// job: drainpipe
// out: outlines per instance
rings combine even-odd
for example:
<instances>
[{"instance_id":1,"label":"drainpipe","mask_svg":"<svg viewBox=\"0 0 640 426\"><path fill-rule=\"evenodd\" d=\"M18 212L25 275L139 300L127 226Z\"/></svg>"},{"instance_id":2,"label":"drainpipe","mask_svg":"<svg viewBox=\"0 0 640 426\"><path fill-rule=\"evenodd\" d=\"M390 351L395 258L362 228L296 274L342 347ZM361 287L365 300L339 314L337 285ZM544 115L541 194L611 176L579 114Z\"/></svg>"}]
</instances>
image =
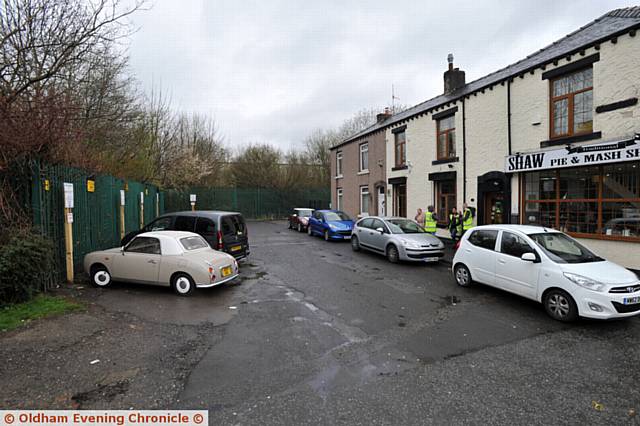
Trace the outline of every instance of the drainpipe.
<instances>
[{"instance_id":1,"label":"drainpipe","mask_svg":"<svg viewBox=\"0 0 640 426\"><path fill-rule=\"evenodd\" d=\"M466 126L465 103L465 99L466 98L462 97L462 111L463 127L462 131L463 141L463 199L466 203L466 186L467 182L466 177L466 160L467 162L466 153Z\"/></svg>"},{"instance_id":2,"label":"drainpipe","mask_svg":"<svg viewBox=\"0 0 640 426\"><path fill-rule=\"evenodd\" d=\"M511 88L510 90L511 83L511 79L507 79L507 107L508 141L508 155L512 155L512 149L511 128Z\"/></svg>"}]
</instances>

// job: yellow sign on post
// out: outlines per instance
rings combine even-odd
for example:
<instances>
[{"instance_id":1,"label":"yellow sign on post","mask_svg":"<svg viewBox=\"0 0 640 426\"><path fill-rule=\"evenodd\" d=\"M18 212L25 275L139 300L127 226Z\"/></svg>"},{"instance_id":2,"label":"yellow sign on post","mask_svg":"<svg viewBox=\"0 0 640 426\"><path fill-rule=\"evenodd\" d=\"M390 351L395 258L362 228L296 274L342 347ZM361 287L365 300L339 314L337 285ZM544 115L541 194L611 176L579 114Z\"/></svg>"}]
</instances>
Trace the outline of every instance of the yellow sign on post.
<instances>
[{"instance_id":1,"label":"yellow sign on post","mask_svg":"<svg viewBox=\"0 0 640 426\"><path fill-rule=\"evenodd\" d=\"M88 180L87 181L87 191L90 192L95 192L95 181L90 179Z\"/></svg>"},{"instance_id":2,"label":"yellow sign on post","mask_svg":"<svg viewBox=\"0 0 640 426\"><path fill-rule=\"evenodd\" d=\"M73 283L74 279L73 250L73 229L72 225L73 221L74 193L74 188L72 183L68 183L64 182L64 225L65 247L66 274L68 283Z\"/></svg>"},{"instance_id":3,"label":"yellow sign on post","mask_svg":"<svg viewBox=\"0 0 640 426\"><path fill-rule=\"evenodd\" d=\"M50 189L50 181L47 179L45 179L44 182L44 189L45 191L49 191Z\"/></svg>"}]
</instances>

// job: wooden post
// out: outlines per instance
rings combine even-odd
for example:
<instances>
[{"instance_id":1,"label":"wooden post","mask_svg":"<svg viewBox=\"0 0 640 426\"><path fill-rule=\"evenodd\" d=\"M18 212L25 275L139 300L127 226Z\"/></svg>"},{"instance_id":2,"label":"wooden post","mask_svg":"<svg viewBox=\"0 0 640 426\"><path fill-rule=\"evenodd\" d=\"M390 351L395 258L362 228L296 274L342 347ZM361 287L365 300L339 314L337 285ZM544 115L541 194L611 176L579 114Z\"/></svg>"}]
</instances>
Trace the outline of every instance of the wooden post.
<instances>
[{"instance_id":1,"label":"wooden post","mask_svg":"<svg viewBox=\"0 0 640 426\"><path fill-rule=\"evenodd\" d=\"M140 229L144 228L144 192L141 192L140 195Z\"/></svg>"},{"instance_id":2,"label":"wooden post","mask_svg":"<svg viewBox=\"0 0 640 426\"><path fill-rule=\"evenodd\" d=\"M120 203L119 210L120 232L120 236L121 240L124 238L125 234L125 192L124 190L120 190Z\"/></svg>"},{"instance_id":3,"label":"wooden post","mask_svg":"<svg viewBox=\"0 0 640 426\"><path fill-rule=\"evenodd\" d=\"M73 230L72 226L73 220L73 208L74 204L73 183L64 183L64 228L65 250L66 275L68 283L73 283L74 279L73 245Z\"/></svg>"}]
</instances>

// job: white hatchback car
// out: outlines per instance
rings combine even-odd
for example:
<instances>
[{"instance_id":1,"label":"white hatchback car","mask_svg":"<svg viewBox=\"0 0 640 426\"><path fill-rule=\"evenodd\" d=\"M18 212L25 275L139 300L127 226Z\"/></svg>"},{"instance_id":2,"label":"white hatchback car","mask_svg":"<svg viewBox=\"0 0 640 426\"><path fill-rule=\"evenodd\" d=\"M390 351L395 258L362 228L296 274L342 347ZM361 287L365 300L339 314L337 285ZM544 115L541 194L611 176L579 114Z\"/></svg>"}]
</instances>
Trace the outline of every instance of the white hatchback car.
<instances>
[{"instance_id":1,"label":"white hatchback car","mask_svg":"<svg viewBox=\"0 0 640 426\"><path fill-rule=\"evenodd\" d=\"M541 302L550 316L561 321L574 321L578 316L601 319L621 318L640 314L640 280L633 272L598 256L572 238L561 232L543 227L520 225L490 225L476 227L465 233L453 259L452 270L457 284L464 287L469 286L474 281L502 289Z\"/></svg>"}]
</instances>

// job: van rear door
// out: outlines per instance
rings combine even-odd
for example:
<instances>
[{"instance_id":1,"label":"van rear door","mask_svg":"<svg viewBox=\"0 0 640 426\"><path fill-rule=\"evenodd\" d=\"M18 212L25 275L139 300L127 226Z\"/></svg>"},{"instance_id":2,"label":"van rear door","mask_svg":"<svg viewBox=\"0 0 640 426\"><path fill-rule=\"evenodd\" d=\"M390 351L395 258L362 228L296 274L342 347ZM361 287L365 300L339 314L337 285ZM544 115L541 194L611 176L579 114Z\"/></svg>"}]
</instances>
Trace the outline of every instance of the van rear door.
<instances>
[{"instance_id":1,"label":"van rear door","mask_svg":"<svg viewBox=\"0 0 640 426\"><path fill-rule=\"evenodd\" d=\"M242 216L238 215L221 216L221 223L223 243L224 250L236 257L244 257L248 251L248 242L246 225Z\"/></svg>"}]
</instances>

